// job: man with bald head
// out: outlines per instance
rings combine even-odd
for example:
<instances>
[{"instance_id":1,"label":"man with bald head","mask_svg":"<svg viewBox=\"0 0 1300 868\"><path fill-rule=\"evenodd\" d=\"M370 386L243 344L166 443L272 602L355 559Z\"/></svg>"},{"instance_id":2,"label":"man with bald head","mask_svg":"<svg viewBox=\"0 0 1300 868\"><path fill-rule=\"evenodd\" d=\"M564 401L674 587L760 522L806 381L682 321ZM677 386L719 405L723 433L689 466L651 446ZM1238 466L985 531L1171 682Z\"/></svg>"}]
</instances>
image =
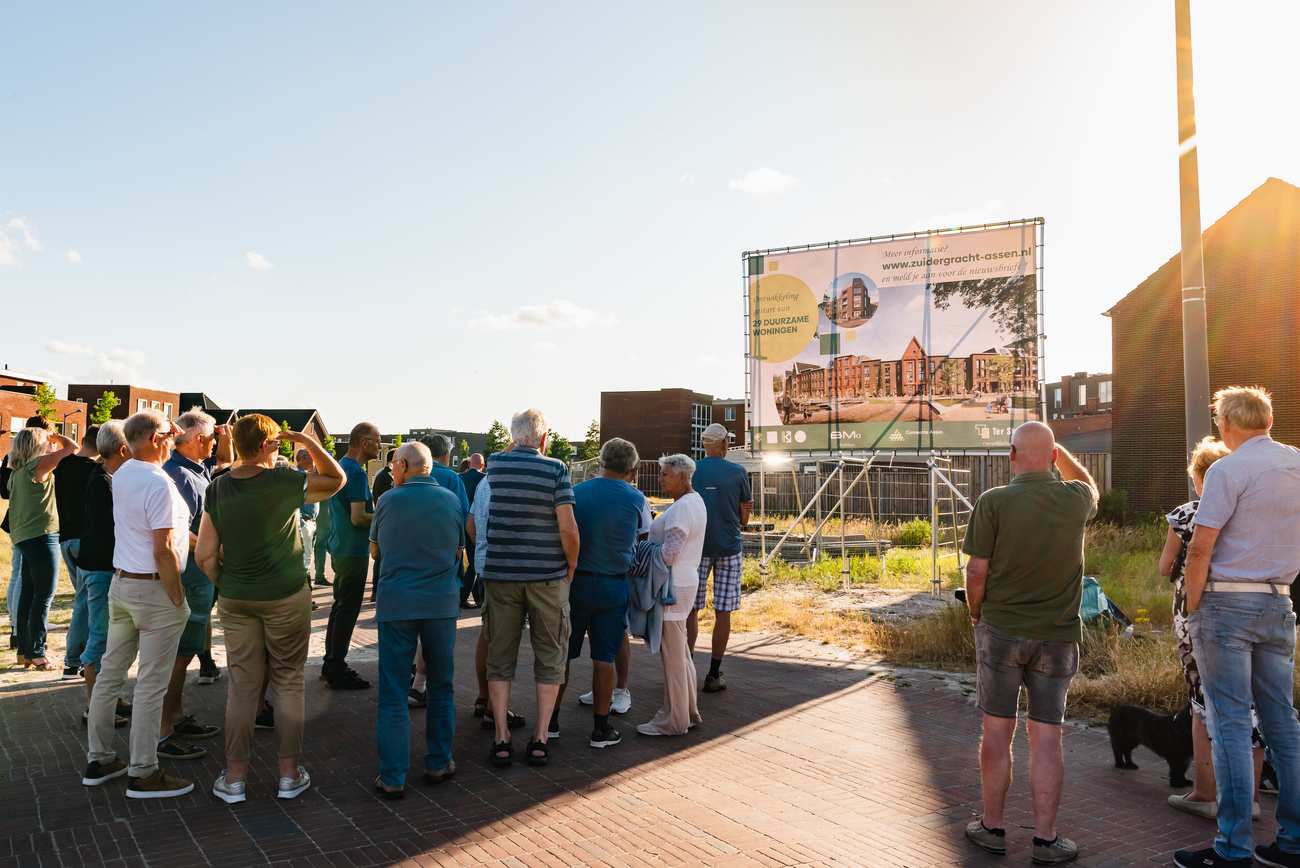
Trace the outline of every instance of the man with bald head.
<instances>
[{"instance_id":1,"label":"man with bald head","mask_svg":"<svg viewBox=\"0 0 1300 868\"><path fill-rule=\"evenodd\" d=\"M1079 614L1082 592L1085 524L1097 513L1098 490L1087 470L1063 447L1056 444L1050 427L1040 422L1028 422L1015 429L1009 451L1013 476L1010 484L985 491L976 503L962 550L967 554L966 596L975 630L978 705L983 713L983 738L980 751L983 816L966 827L967 838L990 853L1006 853L1004 805L1011 778L1011 752L1022 686L1028 694L1028 730L1031 756L1030 777L1034 820L1033 861L1038 864L1058 864L1078 857L1077 845L1057 833L1056 821L1064 775L1061 734L1069 685L1078 667L1082 626Z\"/></svg>"},{"instance_id":2,"label":"man with bald head","mask_svg":"<svg viewBox=\"0 0 1300 868\"><path fill-rule=\"evenodd\" d=\"M372 557L382 565L376 611L379 639L379 701L377 731L380 776L375 785L386 798L397 798L405 787L410 755L408 697L409 668L418 644L427 679L424 778L427 783L442 783L456 771L451 752L454 733L453 658L459 602L459 568L462 556L465 520L460 499L431 475L437 460L423 443L404 443L391 460L394 486L378 503L369 532Z\"/></svg>"},{"instance_id":3,"label":"man with bald head","mask_svg":"<svg viewBox=\"0 0 1300 868\"><path fill-rule=\"evenodd\" d=\"M346 659L352 635L363 600L370 556L369 532L373 514L371 491L365 467L367 462L378 457L380 449L380 432L374 424L361 421L350 432L347 454L339 462L347 477L344 487L330 498L330 539L329 550L334 576L334 597L328 621L322 677L331 689L365 689L371 685L347 665Z\"/></svg>"}]
</instances>

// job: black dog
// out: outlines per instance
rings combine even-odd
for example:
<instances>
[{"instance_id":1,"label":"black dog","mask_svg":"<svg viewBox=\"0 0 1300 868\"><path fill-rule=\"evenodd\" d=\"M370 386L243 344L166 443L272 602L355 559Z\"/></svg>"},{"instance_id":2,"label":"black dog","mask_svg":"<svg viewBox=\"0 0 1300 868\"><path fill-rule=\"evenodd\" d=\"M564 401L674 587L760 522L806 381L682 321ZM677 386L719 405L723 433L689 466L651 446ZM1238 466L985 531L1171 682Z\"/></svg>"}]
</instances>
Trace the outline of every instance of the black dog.
<instances>
[{"instance_id":1,"label":"black dog","mask_svg":"<svg viewBox=\"0 0 1300 868\"><path fill-rule=\"evenodd\" d=\"M1185 774L1192 756L1191 716L1187 708L1171 716L1158 714L1136 706L1122 705L1112 709L1108 724L1108 730L1116 767L1124 769L1137 769L1131 758L1132 749L1140 745L1146 747L1167 761L1169 766L1169 783L1171 787L1189 787L1192 782L1186 779Z\"/></svg>"}]
</instances>

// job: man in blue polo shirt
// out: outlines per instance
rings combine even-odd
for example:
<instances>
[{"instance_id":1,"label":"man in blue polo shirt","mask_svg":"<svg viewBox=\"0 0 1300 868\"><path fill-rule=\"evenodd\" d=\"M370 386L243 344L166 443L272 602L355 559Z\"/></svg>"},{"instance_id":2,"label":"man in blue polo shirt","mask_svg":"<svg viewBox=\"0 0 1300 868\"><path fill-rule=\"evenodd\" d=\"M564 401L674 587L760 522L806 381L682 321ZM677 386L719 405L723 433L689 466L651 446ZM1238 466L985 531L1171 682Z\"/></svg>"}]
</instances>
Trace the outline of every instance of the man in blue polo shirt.
<instances>
[{"instance_id":1,"label":"man in blue polo shirt","mask_svg":"<svg viewBox=\"0 0 1300 868\"><path fill-rule=\"evenodd\" d=\"M715 613L710 668L702 690L712 693L725 690L727 685L720 668L729 639L732 612L739 608L742 567L742 529L748 522L752 505L751 486L747 470L726 459L729 433L723 425L714 422L702 431L701 441L706 457L698 461L691 485L704 501L707 512L707 523L702 557L699 567L699 584L696 600L687 621L688 642L693 654L698 631L698 611L705 607L709 573L713 573L713 605Z\"/></svg>"},{"instance_id":2,"label":"man in blue polo shirt","mask_svg":"<svg viewBox=\"0 0 1300 868\"><path fill-rule=\"evenodd\" d=\"M380 432L372 423L360 422L350 432L347 454L339 462L346 475L345 486L329 499L331 564L335 575L333 601L328 619L322 677L332 689L365 689L371 685L347 665L346 659L351 639L363 600L366 578L369 571L369 530L373 515L370 487L365 467L367 462L378 457L380 448Z\"/></svg>"},{"instance_id":3,"label":"man in blue polo shirt","mask_svg":"<svg viewBox=\"0 0 1300 868\"><path fill-rule=\"evenodd\" d=\"M571 632L568 650L569 662L581 654L584 637L590 633L590 653L593 668L592 685L594 727L588 744L595 749L619 744L622 735L608 723L615 684L615 659L625 639L629 598L627 574L633 562L637 537L646 500L643 494L626 481L630 471L638 466L639 458L635 445L621 438L612 438L601 447L599 459L601 475L573 487L580 545L577 566L569 591ZM558 732L558 720L550 728Z\"/></svg>"},{"instance_id":4,"label":"man in blue polo shirt","mask_svg":"<svg viewBox=\"0 0 1300 868\"><path fill-rule=\"evenodd\" d=\"M464 520L459 500L429 475L434 463L423 443L407 443L398 449L392 464L394 486L379 503L370 526L371 555L382 564L376 611L379 631L379 700L377 734L380 774L375 787L388 798L401 794L409 766L410 721L407 702L408 670L418 642L427 675L426 750L423 779L430 784L445 781L456 772L451 753L454 734L453 657L459 602L458 565L462 556Z\"/></svg>"},{"instance_id":5,"label":"man in blue polo shirt","mask_svg":"<svg viewBox=\"0 0 1300 868\"><path fill-rule=\"evenodd\" d=\"M463 480L450 466L452 446L450 438L440 434L422 436L419 441L429 449L433 462L430 474L431 478L456 496L462 511L463 518L467 520L470 509L470 500L467 494Z\"/></svg>"}]
</instances>

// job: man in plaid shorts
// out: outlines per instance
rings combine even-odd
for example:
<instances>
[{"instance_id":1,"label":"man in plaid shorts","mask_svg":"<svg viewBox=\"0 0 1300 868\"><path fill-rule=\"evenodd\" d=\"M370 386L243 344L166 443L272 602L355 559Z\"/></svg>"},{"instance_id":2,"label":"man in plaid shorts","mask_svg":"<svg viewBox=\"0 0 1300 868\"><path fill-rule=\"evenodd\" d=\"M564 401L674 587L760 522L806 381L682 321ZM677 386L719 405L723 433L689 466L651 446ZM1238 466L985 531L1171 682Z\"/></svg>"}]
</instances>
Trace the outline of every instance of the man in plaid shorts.
<instances>
[{"instance_id":1,"label":"man in plaid shorts","mask_svg":"<svg viewBox=\"0 0 1300 868\"><path fill-rule=\"evenodd\" d=\"M727 685L720 668L730 635L731 613L739 608L742 565L742 528L748 523L752 506L752 493L748 474L742 467L726 460L729 433L723 425L714 422L702 432L701 441L706 457L697 462L692 485L706 503L707 522L702 559L699 566L699 588L693 609L687 620L688 641L693 655L698 629L698 610L705 607L709 573L713 574L713 603L715 614L710 668L703 689L710 693L725 690Z\"/></svg>"}]
</instances>

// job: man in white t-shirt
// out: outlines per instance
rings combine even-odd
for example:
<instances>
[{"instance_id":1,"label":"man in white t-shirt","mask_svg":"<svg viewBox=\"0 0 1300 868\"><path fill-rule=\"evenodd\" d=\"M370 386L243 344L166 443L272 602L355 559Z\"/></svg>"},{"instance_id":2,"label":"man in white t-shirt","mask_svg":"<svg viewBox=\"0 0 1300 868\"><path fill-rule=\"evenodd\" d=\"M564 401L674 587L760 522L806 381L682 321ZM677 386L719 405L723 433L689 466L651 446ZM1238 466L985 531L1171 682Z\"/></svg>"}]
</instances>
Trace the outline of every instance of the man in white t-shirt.
<instances>
[{"instance_id":1,"label":"man in white t-shirt","mask_svg":"<svg viewBox=\"0 0 1300 868\"><path fill-rule=\"evenodd\" d=\"M114 532L113 577L109 593L110 621L106 648L92 694L88 724L88 765L81 783L94 787L128 774L127 798L154 799L186 795L194 785L160 769L157 756L162 707L180 636L190 614L179 577L188 559L189 508L162 466L170 455L177 430L159 411L145 409L125 421L124 433L131 456L112 476ZM117 698L138 650L139 662L133 702L129 766L118 759L113 749L114 715Z\"/></svg>"}]
</instances>

